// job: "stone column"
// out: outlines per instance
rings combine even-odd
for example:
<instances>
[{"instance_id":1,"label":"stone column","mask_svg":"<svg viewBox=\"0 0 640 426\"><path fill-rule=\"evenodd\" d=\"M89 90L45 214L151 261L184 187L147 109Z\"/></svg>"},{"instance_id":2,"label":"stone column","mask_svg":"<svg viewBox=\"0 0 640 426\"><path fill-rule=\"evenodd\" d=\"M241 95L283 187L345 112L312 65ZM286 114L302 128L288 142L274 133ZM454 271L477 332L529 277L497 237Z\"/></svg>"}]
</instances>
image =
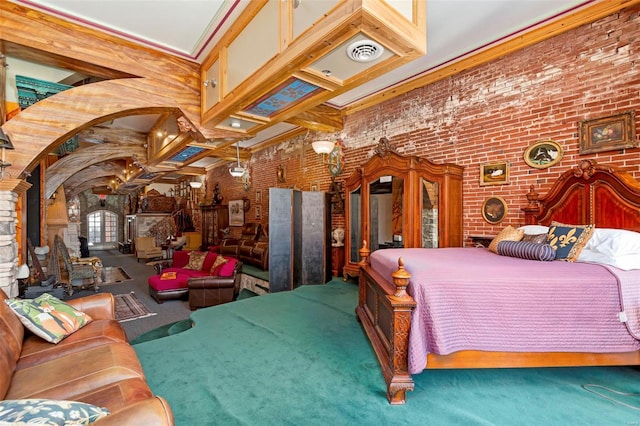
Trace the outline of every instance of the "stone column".
<instances>
[{"instance_id":1,"label":"stone column","mask_svg":"<svg viewBox=\"0 0 640 426\"><path fill-rule=\"evenodd\" d=\"M10 297L17 297L19 292L16 276L18 265L18 259L17 252L18 248L16 230L16 223L17 219L16 206L19 194L24 193L31 185L23 180L10 178L6 178L0 181L0 288Z\"/></svg>"}]
</instances>

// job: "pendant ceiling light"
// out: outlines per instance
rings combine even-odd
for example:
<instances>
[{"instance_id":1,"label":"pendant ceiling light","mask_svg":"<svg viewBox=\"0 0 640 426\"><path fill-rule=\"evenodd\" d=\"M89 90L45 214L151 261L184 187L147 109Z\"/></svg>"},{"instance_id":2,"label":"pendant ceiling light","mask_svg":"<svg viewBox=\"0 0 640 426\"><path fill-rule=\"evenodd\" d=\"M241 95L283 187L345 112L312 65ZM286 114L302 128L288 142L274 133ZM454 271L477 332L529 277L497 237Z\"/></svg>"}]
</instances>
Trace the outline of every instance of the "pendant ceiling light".
<instances>
[{"instance_id":1,"label":"pendant ceiling light","mask_svg":"<svg viewBox=\"0 0 640 426\"><path fill-rule=\"evenodd\" d=\"M234 177L241 177L245 173L245 169L241 166L239 156L239 142L236 143L237 159L237 166L234 167L229 169L230 174Z\"/></svg>"}]
</instances>

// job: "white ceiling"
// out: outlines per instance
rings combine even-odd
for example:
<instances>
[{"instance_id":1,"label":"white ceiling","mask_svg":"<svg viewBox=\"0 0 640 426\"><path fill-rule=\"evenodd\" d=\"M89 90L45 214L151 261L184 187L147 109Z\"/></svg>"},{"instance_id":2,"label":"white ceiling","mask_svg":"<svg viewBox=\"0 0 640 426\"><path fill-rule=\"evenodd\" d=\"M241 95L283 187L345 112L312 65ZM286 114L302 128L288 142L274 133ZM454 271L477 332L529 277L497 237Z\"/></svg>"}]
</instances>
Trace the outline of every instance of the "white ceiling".
<instances>
[{"instance_id":1,"label":"white ceiling","mask_svg":"<svg viewBox=\"0 0 640 426\"><path fill-rule=\"evenodd\" d=\"M149 47L194 61L201 62L238 17L250 0L10 0L16 3L40 10L83 25L119 36ZM427 0L427 55L332 99L328 103L338 108L343 108L362 98L416 77L486 48L493 44L518 35L536 25L546 23L593 1L575 0ZM290 126L279 126L261 134L241 145L250 146L274 136L274 129L288 130ZM300 0L306 2L327 0Z\"/></svg>"}]
</instances>

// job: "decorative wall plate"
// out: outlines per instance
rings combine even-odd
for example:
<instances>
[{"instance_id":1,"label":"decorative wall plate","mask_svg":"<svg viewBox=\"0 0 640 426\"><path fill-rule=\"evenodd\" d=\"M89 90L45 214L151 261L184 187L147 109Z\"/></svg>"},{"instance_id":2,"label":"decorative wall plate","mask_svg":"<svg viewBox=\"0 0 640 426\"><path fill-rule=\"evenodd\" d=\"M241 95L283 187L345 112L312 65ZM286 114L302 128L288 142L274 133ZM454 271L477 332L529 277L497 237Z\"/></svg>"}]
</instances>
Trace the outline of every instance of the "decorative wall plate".
<instances>
[{"instance_id":1,"label":"decorative wall plate","mask_svg":"<svg viewBox=\"0 0 640 426\"><path fill-rule=\"evenodd\" d=\"M563 156L563 149L559 144L551 140L543 140L545 141L540 141L533 144L527 148L524 154L524 159L525 163L534 168L542 169L550 167L560 162Z\"/></svg>"}]
</instances>

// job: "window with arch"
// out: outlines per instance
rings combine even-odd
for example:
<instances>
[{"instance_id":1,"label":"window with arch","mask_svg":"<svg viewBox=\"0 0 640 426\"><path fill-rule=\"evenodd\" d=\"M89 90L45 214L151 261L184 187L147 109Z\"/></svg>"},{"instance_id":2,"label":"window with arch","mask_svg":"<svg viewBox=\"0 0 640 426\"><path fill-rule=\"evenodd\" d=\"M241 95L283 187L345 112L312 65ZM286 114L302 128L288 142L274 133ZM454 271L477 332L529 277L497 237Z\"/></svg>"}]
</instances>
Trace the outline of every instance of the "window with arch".
<instances>
[{"instance_id":1,"label":"window with arch","mask_svg":"<svg viewBox=\"0 0 640 426\"><path fill-rule=\"evenodd\" d=\"M116 214L107 210L98 210L87 215L88 237L88 241L89 245L98 245L108 243L115 243L117 240L117 228L118 218Z\"/></svg>"}]
</instances>

